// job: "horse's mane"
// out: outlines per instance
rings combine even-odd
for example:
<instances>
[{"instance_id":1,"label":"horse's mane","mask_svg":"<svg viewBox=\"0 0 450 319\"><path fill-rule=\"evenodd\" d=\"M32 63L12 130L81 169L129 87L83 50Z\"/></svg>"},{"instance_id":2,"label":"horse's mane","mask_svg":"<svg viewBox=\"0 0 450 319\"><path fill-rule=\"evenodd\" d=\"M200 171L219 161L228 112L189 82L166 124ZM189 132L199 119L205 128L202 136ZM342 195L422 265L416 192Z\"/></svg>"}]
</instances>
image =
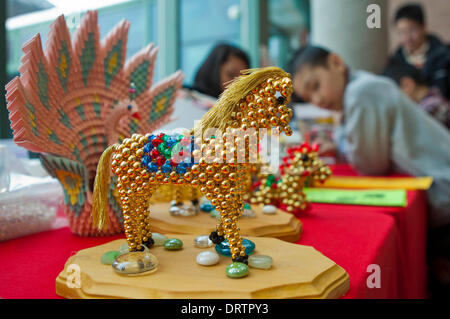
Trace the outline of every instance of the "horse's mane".
<instances>
[{"instance_id":1,"label":"horse's mane","mask_svg":"<svg viewBox=\"0 0 450 319\"><path fill-rule=\"evenodd\" d=\"M239 106L239 103L251 90L270 78L290 77L290 75L281 69L276 67L265 67L267 68L255 69L250 69L241 71L242 75L232 81L227 85L226 89L220 96L217 102L201 119L196 127L203 130L210 128L216 128L223 132L225 131L227 124L230 120L233 112L236 112Z\"/></svg>"}]
</instances>

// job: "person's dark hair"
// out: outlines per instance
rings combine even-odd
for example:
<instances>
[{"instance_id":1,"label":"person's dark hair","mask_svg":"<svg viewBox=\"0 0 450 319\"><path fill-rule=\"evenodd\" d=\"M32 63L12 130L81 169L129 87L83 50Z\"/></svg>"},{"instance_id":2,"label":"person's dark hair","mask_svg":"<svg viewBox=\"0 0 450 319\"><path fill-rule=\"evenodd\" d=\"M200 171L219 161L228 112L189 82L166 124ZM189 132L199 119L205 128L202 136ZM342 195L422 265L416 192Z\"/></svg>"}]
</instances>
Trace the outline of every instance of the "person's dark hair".
<instances>
[{"instance_id":1,"label":"person's dark hair","mask_svg":"<svg viewBox=\"0 0 450 319\"><path fill-rule=\"evenodd\" d=\"M423 26L425 24L425 20L423 10L421 5L419 4L409 4L404 6L403 6L398 9L395 15L395 19L394 20L396 24L398 20L405 18L406 19L407 19L415 21L421 25Z\"/></svg>"},{"instance_id":2,"label":"person's dark hair","mask_svg":"<svg viewBox=\"0 0 450 319\"><path fill-rule=\"evenodd\" d=\"M305 46L295 51L292 56L287 65L287 71L293 75L306 65L314 67L320 66L327 67L327 63L330 52L326 49L316 46Z\"/></svg>"},{"instance_id":3,"label":"person's dark hair","mask_svg":"<svg viewBox=\"0 0 450 319\"><path fill-rule=\"evenodd\" d=\"M412 80L419 85L429 85L429 81L425 78L419 70L413 66L409 64L400 62L396 62L390 64L386 69L383 74L383 75L393 79L396 83L400 85L401 79L404 77L408 77L412 79Z\"/></svg>"},{"instance_id":4,"label":"person's dark hair","mask_svg":"<svg viewBox=\"0 0 450 319\"><path fill-rule=\"evenodd\" d=\"M221 93L220 73L221 67L227 60L231 56L235 56L244 61L248 69L250 66L250 61L248 55L243 50L231 45L222 43L214 47L198 70L195 76L194 83L192 87L193 89L205 94L218 98Z\"/></svg>"}]
</instances>

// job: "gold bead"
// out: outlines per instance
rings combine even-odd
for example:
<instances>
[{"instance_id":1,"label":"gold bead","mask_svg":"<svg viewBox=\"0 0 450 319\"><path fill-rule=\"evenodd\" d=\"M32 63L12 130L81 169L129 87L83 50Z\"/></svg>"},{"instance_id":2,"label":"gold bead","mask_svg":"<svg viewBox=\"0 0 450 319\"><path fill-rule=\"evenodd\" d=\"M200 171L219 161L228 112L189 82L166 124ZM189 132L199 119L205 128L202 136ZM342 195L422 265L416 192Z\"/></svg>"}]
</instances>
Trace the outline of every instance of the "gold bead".
<instances>
[{"instance_id":1,"label":"gold bead","mask_svg":"<svg viewBox=\"0 0 450 319\"><path fill-rule=\"evenodd\" d=\"M207 177L205 173L200 173L198 177L198 178L201 182L205 182L207 179Z\"/></svg>"}]
</instances>

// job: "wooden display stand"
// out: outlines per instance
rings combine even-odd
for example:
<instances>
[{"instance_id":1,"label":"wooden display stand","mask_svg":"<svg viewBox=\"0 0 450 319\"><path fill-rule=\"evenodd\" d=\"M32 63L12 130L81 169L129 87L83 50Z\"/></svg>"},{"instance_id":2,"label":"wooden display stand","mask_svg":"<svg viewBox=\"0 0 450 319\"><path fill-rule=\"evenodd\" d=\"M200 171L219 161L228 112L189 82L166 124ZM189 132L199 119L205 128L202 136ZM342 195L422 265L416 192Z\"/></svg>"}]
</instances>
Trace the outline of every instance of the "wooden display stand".
<instances>
[{"instance_id":1,"label":"wooden display stand","mask_svg":"<svg viewBox=\"0 0 450 319\"><path fill-rule=\"evenodd\" d=\"M252 208L256 214L256 217L243 217L238 221L237 225L240 229L240 233L244 236L271 237L290 242L295 242L299 240L302 230L302 224L295 216L278 209L275 214L262 214L262 206L252 205ZM151 231L161 233L192 234L200 235L201 234L210 234L215 228L218 223L217 219L210 216L210 214L200 211L197 215L184 217L180 216L173 216L169 213L170 203L157 203L150 206Z\"/></svg>"},{"instance_id":2,"label":"wooden display stand","mask_svg":"<svg viewBox=\"0 0 450 319\"><path fill-rule=\"evenodd\" d=\"M161 247L154 247L150 250L159 260L158 270L150 274L137 276L123 276L116 273L110 265L101 264L100 257L105 252L118 249L126 240L116 240L103 245L82 250L68 259L64 269L56 279L56 294L66 298L140 298L163 299L177 298L184 299L213 298L229 299L240 298L269 298L273 299L294 298L338 298L345 294L349 287L349 277L346 271L312 247L289 243L274 238L258 237L245 237L256 243L255 253L269 255L275 260L270 270L250 269L250 274L246 277L238 279L228 278L225 273L226 266L231 263L231 258L220 256L220 262L213 266L201 266L195 262L198 253L208 250L214 250L214 247L203 249L195 247L193 243L195 235L171 235L166 236L180 238L184 243L182 251L168 251ZM74 276L72 269L74 264L81 270L79 288L69 288L67 279Z\"/></svg>"}]
</instances>

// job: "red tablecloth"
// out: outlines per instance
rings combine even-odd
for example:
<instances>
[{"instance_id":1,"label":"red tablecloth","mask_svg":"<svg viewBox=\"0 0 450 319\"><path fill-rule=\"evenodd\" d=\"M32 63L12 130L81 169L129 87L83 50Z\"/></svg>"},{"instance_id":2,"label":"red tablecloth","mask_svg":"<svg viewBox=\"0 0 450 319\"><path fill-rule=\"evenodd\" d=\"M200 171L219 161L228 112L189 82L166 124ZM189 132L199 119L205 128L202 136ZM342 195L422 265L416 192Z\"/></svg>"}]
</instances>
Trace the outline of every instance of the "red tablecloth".
<instances>
[{"instance_id":1,"label":"red tablecloth","mask_svg":"<svg viewBox=\"0 0 450 319\"><path fill-rule=\"evenodd\" d=\"M378 207L320 204L313 204L312 209L300 216L303 226L303 234L298 243L312 246L344 268L350 276L350 289L343 298L426 298L425 237L426 214L424 193L417 191L408 191L408 207ZM55 293L55 278L62 269L67 258L79 250L101 244L124 236L122 235L103 238L84 238L73 235L67 227L60 229L36 234L0 243L0 264L2 268L0 275L0 298L59 298ZM371 272L367 272L367 267L373 264L380 265L381 283L380 288L368 288L366 281ZM355 174L346 167L335 166L334 170L336 174Z\"/></svg>"}]
</instances>

